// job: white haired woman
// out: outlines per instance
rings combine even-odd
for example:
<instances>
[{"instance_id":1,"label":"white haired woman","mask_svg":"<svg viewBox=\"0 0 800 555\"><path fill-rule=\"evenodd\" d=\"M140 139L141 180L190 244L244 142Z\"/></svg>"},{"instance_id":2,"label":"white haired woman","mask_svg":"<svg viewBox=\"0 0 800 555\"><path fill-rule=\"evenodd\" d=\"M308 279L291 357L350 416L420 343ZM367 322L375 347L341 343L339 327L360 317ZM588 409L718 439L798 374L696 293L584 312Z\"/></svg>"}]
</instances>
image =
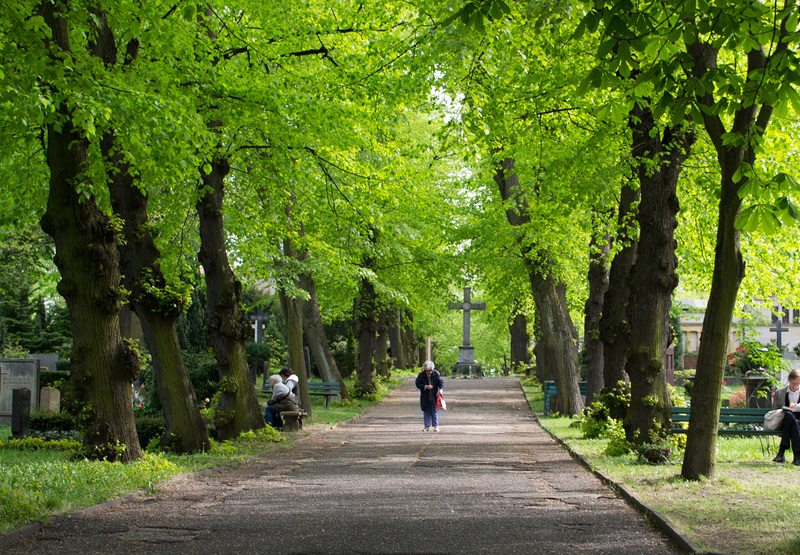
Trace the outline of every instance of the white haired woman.
<instances>
[{"instance_id":1,"label":"white haired woman","mask_svg":"<svg viewBox=\"0 0 800 555\"><path fill-rule=\"evenodd\" d=\"M272 396L268 401L268 405L265 409L265 420L267 424L277 429L282 429L283 423L280 417L280 412L285 411L294 411L298 410L295 396L283 382L282 378L279 374L270 375L270 385L272 389Z\"/></svg>"},{"instance_id":2,"label":"white haired woman","mask_svg":"<svg viewBox=\"0 0 800 555\"><path fill-rule=\"evenodd\" d=\"M424 427L423 431L428 431L433 427L433 432L439 432L437 400L439 392L444 390L444 385L443 380L439 372L435 370L433 361L425 361L423 364L423 369L416 379L416 386L420 391L420 405L423 412L424 420Z\"/></svg>"}]
</instances>

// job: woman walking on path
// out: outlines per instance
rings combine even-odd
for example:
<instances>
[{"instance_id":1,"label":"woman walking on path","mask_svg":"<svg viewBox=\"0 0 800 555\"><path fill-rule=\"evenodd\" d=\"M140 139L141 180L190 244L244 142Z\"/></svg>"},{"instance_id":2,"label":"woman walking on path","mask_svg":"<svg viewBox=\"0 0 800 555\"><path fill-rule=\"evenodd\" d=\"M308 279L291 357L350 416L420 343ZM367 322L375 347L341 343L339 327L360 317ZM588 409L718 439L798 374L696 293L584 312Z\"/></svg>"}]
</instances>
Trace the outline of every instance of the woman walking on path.
<instances>
[{"instance_id":1,"label":"woman walking on path","mask_svg":"<svg viewBox=\"0 0 800 555\"><path fill-rule=\"evenodd\" d=\"M437 400L439 392L444 390L444 386L442 378L439 372L434 369L434 363L426 360L423 364L423 370L416 378L416 386L420 391L420 403L424 418L424 427L423 431L429 431L432 425L434 432L439 432Z\"/></svg>"}]
</instances>

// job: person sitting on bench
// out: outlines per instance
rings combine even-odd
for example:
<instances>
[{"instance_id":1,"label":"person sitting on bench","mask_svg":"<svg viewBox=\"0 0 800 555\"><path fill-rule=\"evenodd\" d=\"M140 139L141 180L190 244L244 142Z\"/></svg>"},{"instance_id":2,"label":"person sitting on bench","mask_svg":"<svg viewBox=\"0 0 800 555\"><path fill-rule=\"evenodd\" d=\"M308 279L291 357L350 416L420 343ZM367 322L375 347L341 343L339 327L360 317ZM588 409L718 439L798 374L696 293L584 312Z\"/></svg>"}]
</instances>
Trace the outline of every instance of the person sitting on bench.
<instances>
[{"instance_id":1,"label":"person sitting on bench","mask_svg":"<svg viewBox=\"0 0 800 555\"><path fill-rule=\"evenodd\" d=\"M782 464L785 460L784 452L791 446L794 454L793 465L800 466L800 413L786 410L784 416L781 439L777 456L772 460ZM793 369L788 376L788 384L778 389L773 398L773 408L789 407L793 409L800 401L800 371Z\"/></svg>"},{"instance_id":2,"label":"person sitting on bench","mask_svg":"<svg viewBox=\"0 0 800 555\"><path fill-rule=\"evenodd\" d=\"M295 397L298 407L300 406L300 396L299 381L297 376L289 366L285 366L280 370L279 374L282 378L284 383Z\"/></svg>"},{"instance_id":3,"label":"person sitting on bench","mask_svg":"<svg viewBox=\"0 0 800 555\"><path fill-rule=\"evenodd\" d=\"M280 375L276 374L270 377L270 385L272 389L272 396L268 401L268 405L265 409L265 422L274 428L279 429L283 428L283 423L280 417L280 412L287 411L297 411L298 409L295 396L284 383Z\"/></svg>"}]
</instances>

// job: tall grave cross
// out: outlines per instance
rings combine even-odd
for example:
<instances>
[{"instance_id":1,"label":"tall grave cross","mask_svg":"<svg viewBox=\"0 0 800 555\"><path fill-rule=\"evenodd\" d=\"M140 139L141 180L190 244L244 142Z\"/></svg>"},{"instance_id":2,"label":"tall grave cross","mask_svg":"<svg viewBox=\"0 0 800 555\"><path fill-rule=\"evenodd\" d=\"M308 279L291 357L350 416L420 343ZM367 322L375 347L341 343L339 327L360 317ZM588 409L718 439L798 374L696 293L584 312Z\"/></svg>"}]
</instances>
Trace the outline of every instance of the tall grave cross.
<instances>
[{"instance_id":1,"label":"tall grave cross","mask_svg":"<svg viewBox=\"0 0 800 555\"><path fill-rule=\"evenodd\" d=\"M486 302L476 303L470 302L470 287L464 287L464 299L462 303L456 303L452 302L448 304L448 309L453 310L463 310L463 337L462 344L459 348L459 356L456 368L456 374L459 375L468 371L472 375L477 375L477 368L474 363L474 349L470 344L470 314L471 310L486 310Z\"/></svg>"},{"instance_id":2,"label":"tall grave cross","mask_svg":"<svg viewBox=\"0 0 800 555\"><path fill-rule=\"evenodd\" d=\"M261 343L263 336L263 330L265 325L268 321L270 317L269 313L264 315L262 307L258 307L255 314L250 316L250 320L254 321L253 325L255 332L254 343Z\"/></svg>"},{"instance_id":3,"label":"tall grave cross","mask_svg":"<svg viewBox=\"0 0 800 555\"><path fill-rule=\"evenodd\" d=\"M773 313L773 323L775 323L775 327L770 327L768 331L776 332L777 339L776 343L779 353L783 356L782 336L782 332L787 332L790 330L788 328L783 326L782 317L777 313L782 310L786 312L788 320L788 311L785 307L777 306Z\"/></svg>"}]
</instances>

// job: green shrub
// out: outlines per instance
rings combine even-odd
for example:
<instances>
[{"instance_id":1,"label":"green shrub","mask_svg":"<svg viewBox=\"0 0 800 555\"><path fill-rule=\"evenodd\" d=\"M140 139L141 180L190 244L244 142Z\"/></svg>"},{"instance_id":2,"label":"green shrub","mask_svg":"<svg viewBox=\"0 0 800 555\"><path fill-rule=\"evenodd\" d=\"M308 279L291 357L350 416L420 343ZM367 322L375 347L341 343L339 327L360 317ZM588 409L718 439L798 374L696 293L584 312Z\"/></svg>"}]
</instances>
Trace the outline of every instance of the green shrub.
<instances>
[{"instance_id":1,"label":"green shrub","mask_svg":"<svg viewBox=\"0 0 800 555\"><path fill-rule=\"evenodd\" d=\"M166 422L164 416L149 414L142 414L135 417L135 423L140 445L145 446L149 445L151 440L160 438L166 431Z\"/></svg>"},{"instance_id":2,"label":"green shrub","mask_svg":"<svg viewBox=\"0 0 800 555\"><path fill-rule=\"evenodd\" d=\"M621 456L632 452L633 448L632 444L626 440L625 432L621 422L612 419L604 435L609 438L609 442L604 452L606 455L613 456Z\"/></svg>"},{"instance_id":3,"label":"green shrub","mask_svg":"<svg viewBox=\"0 0 800 555\"><path fill-rule=\"evenodd\" d=\"M580 421L580 428L584 438L588 439L597 438L604 434L608 428L611 422L609 409L600 402L594 402L590 407L586 407Z\"/></svg>"},{"instance_id":4,"label":"green shrub","mask_svg":"<svg viewBox=\"0 0 800 555\"><path fill-rule=\"evenodd\" d=\"M64 411L55 413L36 410L31 413L30 418L30 427L31 431L42 432L48 432L52 431L63 432L67 432L77 430L77 425L72 415Z\"/></svg>"},{"instance_id":5,"label":"green shrub","mask_svg":"<svg viewBox=\"0 0 800 555\"><path fill-rule=\"evenodd\" d=\"M219 386L219 371L215 357L209 353L204 353L194 354L183 352L184 360L188 373L196 394L197 399L212 398L216 392Z\"/></svg>"},{"instance_id":6,"label":"green shrub","mask_svg":"<svg viewBox=\"0 0 800 555\"><path fill-rule=\"evenodd\" d=\"M57 389L61 389L63 385L69 377L69 371L51 370L40 371L39 378L39 387L53 387Z\"/></svg>"}]
</instances>

